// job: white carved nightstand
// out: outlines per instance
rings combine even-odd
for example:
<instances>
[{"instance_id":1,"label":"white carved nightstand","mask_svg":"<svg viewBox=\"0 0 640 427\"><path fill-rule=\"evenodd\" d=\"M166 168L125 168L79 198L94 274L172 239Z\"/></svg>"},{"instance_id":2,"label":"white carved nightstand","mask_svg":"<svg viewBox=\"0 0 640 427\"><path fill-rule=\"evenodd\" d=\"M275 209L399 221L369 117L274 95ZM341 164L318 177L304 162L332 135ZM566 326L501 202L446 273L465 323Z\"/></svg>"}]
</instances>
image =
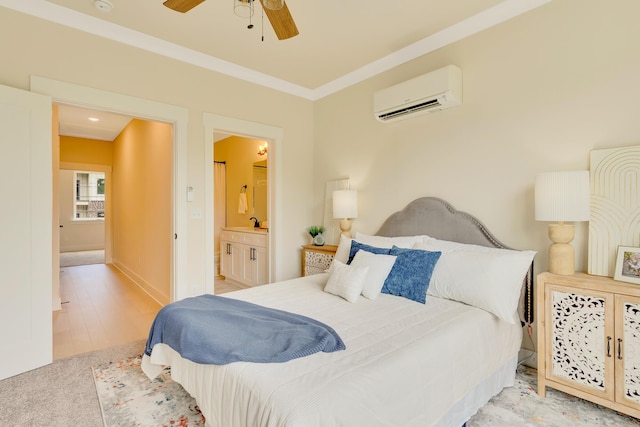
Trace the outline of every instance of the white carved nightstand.
<instances>
[{"instance_id":1,"label":"white carved nightstand","mask_svg":"<svg viewBox=\"0 0 640 427\"><path fill-rule=\"evenodd\" d=\"M538 343L538 394L544 398L548 386L635 417L640 419L640 286L617 281L607 277L594 276L582 273L566 276L543 273L537 276L536 304Z\"/></svg>"}]
</instances>

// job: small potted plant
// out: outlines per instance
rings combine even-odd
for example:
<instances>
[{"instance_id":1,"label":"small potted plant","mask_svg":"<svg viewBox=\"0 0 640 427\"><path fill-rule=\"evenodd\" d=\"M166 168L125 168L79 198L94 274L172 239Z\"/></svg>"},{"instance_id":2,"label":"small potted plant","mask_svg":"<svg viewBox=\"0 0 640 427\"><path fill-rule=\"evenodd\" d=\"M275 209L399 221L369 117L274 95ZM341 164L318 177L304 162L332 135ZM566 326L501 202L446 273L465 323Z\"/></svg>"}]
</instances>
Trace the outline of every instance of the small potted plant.
<instances>
[{"instance_id":1,"label":"small potted plant","mask_svg":"<svg viewBox=\"0 0 640 427\"><path fill-rule=\"evenodd\" d=\"M317 246L321 246L325 244L325 240L322 234L325 230L326 229L322 226L311 226L307 228L307 232L310 234L313 239L313 244Z\"/></svg>"}]
</instances>

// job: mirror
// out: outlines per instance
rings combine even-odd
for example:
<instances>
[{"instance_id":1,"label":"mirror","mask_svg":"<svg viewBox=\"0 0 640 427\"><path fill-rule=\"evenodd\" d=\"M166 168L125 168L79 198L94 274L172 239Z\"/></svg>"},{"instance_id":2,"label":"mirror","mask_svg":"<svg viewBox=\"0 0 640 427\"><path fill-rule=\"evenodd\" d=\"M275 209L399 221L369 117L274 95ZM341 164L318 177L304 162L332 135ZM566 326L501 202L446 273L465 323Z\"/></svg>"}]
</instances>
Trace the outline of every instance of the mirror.
<instances>
[{"instance_id":1,"label":"mirror","mask_svg":"<svg viewBox=\"0 0 640 427\"><path fill-rule=\"evenodd\" d=\"M268 178L267 160L253 163L253 192L252 196L253 210L255 212L255 216L260 219L261 222L266 222L268 218L267 217L268 210L267 201Z\"/></svg>"}]
</instances>

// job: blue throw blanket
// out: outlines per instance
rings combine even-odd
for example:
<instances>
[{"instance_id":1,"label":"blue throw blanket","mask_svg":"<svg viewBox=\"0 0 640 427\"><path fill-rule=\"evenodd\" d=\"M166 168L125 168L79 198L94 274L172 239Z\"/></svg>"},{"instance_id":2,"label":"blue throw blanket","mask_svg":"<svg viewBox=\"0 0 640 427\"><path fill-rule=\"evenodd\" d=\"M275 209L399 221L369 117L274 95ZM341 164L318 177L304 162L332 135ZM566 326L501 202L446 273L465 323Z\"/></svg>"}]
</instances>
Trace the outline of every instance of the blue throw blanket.
<instances>
[{"instance_id":1,"label":"blue throw blanket","mask_svg":"<svg viewBox=\"0 0 640 427\"><path fill-rule=\"evenodd\" d=\"M320 351L329 352L346 349L344 343L332 328L311 318L234 299L210 295L202 295L172 303L162 308L157 315L151 327L144 354L150 355L154 344L163 343L168 345L183 357L197 363L220 365L238 361L262 363L283 362L315 353Z\"/></svg>"}]
</instances>

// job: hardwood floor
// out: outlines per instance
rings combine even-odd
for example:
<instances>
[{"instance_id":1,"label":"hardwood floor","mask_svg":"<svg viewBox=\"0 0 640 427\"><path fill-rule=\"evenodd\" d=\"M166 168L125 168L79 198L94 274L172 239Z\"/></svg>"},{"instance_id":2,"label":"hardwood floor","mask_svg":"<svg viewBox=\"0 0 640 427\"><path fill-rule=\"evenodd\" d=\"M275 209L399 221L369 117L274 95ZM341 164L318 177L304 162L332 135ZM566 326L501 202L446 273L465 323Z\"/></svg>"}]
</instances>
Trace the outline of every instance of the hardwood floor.
<instances>
[{"instance_id":1,"label":"hardwood floor","mask_svg":"<svg viewBox=\"0 0 640 427\"><path fill-rule=\"evenodd\" d=\"M53 358L58 359L147 338L150 326L162 306L142 291L123 274L112 266L103 264L90 265L60 268L60 290L63 310L53 312ZM220 294L240 289L240 286L216 279L215 284L215 293Z\"/></svg>"},{"instance_id":2,"label":"hardwood floor","mask_svg":"<svg viewBox=\"0 0 640 427\"><path fill-rule=\"evenodd\" d=\"M155 301L131 282L126 276L110 265L96 264L83 266L67 267L61 269L60 278L60 290L62 303L62 310L53 313L53 352L54 360L86 352L126 343L147 337L150 326L161 305Z\"/></svg>"}]
</instances>

